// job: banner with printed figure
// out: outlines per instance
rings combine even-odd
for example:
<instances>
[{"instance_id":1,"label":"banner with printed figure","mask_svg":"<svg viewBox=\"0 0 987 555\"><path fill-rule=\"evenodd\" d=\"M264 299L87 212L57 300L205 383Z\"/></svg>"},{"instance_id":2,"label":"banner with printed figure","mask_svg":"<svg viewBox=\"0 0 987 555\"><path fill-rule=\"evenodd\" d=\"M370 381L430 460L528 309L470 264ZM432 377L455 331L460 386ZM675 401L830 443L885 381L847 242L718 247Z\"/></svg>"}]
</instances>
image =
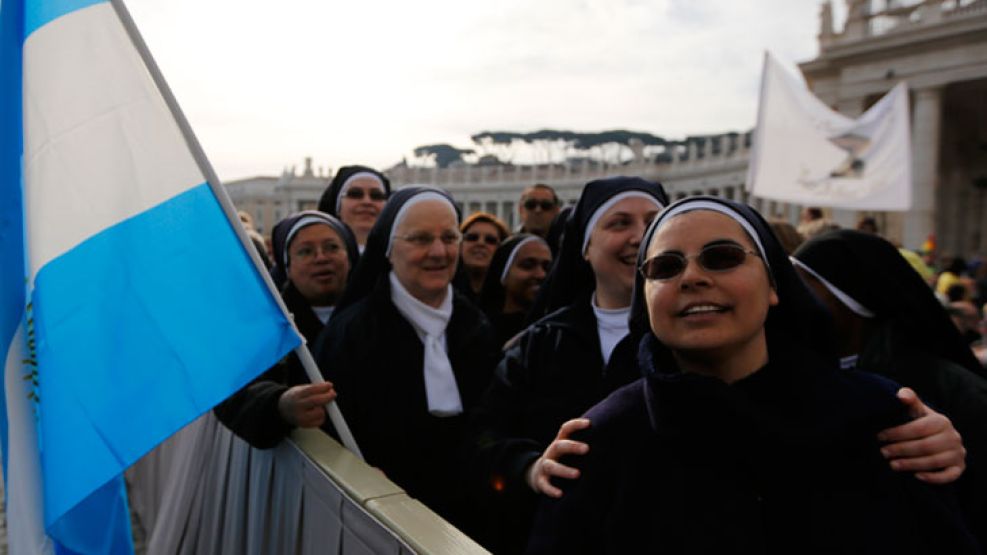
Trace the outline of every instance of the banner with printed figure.
<instances>
[{"instance_id":1,"label":"banner with printed figure","mask_svg":"<svg viewBox=\"0 0 987 555\"><path fill-rule=\"evenodd\" d=\"M798 204L860 210L904 211L910 209L912 201L911 160L907 85L901 82L858 118L854 119L832 110L812 94L799 74L782 66L772 55L766 54L762 79L757 124L747 177L747 190L756 197Z\"/></svg>"}]
</instances>

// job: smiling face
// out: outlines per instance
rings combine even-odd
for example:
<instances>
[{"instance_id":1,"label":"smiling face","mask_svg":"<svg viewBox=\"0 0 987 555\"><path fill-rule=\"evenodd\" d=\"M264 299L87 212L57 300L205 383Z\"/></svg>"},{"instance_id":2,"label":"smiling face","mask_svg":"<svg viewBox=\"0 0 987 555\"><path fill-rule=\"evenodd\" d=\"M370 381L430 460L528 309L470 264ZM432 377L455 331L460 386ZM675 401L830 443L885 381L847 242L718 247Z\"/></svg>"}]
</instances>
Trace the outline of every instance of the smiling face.
<instances>
[{"instance_id":1,"label":"smiling face","mask_svg":"<svg viewBox=\"0 0 987 555\"><path fill-rule=\"evenodd\" d=\"M531 306L538 292L539 288L544 281L551 264L551 252L547 245L540 241L531 241L520 247L504 281L505 295L504 313L519 312L525 310Z\"/></svg>"},{"instance_id":2,"label":"smiling face","mask_svg":"<svg viewBox=\"0 0 987 555\"><path fill-rule=\"evenodd\" d=\"M654 202L641 197L629 197L615 204L601 217L592 232L584 257L592 267L595 276L597 305L601 308L620 308L629 306L634 283L638 251L644 232L659 210Z\"/></svg>"},{"instance_id":3,"label":"smiling face","mask_svg":"<svg viewBox=\"0 0 987 555\"><path fill-rule=\"evenodd\" d=\"M396 277L412 296L426 304L436 307L444 300L447 288L455 273L458 258L459 244L458 222L455 213L446 202L439 200L426 200L411 206L396 230L390 260ZM419 244L421 238L434 238L431 242Z\"/></svg>"},{"instance_id":4,"label":"smiling face","mask_svg":"<svg viewBox=\"0 0 987 555\"><path fill-rule=\"evenodd\" d=\"M462 246L462 261L464 266L472 268L481 268L485 269L489 267L493 255L500 242L500 236L497 228L489 222L478 220L465 230Z\"/></svg>"},{"instance_id":5,"label":"smiling face","mask_svg":"<svg viewBox=\"0 0 987 555\"><path fill-rule=\"evenodd\" d=\"M372 178L362 177L351 182L340 201L339 218L353 230L359 244L365 244L366 238L372 228L386 201L386 192L380 182ZM371 195L377 196L376 201Z\"/></svg>"},{"instance_id":6,"label":"smiling face","mask_svg":"<svg viewBox=\"0 0 987 555\"><path fill-rule=\"evenodd\" d=\"M757 256L747 255L739 266L723 271L710 271L703 268L694 256L707 246L724 243L736 244L749 251L756 251L756 247L737 222L725 215L709 211L694 211L679 215L667 222L656 232L648 249L647 258L666 252L678 253L690 258L682 273L666 280L646 280L644 290L652 331L680 359L700 359L722 366L745 367L748 373L757 369L767 361L767 349L764 326L769 307L778 304L778 297L771 285L764 262Z\"/></svg>"},{"instance_id":7,"label":"smiling face","mask_svg":"<svg viewBox=\"0 0 987 555\"><path fill-rule=\"evenodd\" d=\"M287 277L303 297L313 306L332 306L344 290L349 269L349 261L344 241L329 225L313 224L303 228L296 233L288 247L289 264L287 270Z\"/></svg>"}]
</instances>

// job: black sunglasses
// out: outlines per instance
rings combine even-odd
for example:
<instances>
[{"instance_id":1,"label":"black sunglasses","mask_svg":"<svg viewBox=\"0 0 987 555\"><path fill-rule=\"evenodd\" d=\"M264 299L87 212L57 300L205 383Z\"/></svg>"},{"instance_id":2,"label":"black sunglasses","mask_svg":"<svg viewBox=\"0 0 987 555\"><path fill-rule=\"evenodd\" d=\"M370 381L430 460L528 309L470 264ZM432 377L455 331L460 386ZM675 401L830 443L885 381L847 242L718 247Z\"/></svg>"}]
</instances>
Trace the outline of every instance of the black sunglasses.
<instances>
[{"instance_id":1,"label":"black sunglasses","mask_svg":"<svg viewBox=\"0 0 987 555\"><path fill-rule=\"evenodd\" d=\"M556 207L557 203L553 200L547 200L527 199L523 204L524 208L530 211L536 210L536 207L541 209L543 211L548 211Z\"/></svg>"},{"instance_id":2,"label":"black sunglasses","mask_svg":"<svg viewBox=\"0 0 987 555\"><path fill-rule=\"evenodd\" d=\"M648 259L638 269L647 280L669 280L681 274L685 269L689 260L695 258L703 269L713 272L724 272L735 268L744 263L748 254L756 256L761 256L758 252L746 249L739 245L727 243L711 245L704 248L696 255L686 256L677 252L665 252Z\"/></svg>"},{"instance_id":3,"label":"black sunglasses","mask_svg":"<svg viewBox=\"0 0 987 555\"><path fill-rule=\"evenodd\" d=\"M488 245L493 246L497 246L500 241L498 237L493 235L486 234L482 234L475 232L468 232L463 237L464 242L474 242L478 241L482 238L484 242Z\"/></svg>"},{"instance_id":4,"label":"black sunglasses","mask_svg":"<svg viewBox=\"0 0 987 555\"><path fill-rule=\"evenodd\" d=\"M357 200L364 198L365 195L369 194L370 199L373 201L386 201L388 197L387 193L384 191L379 189L373 188L368 191L358 187L349 187L345 193L345 197L350 199Z\"/></svg>"}]
</instances>

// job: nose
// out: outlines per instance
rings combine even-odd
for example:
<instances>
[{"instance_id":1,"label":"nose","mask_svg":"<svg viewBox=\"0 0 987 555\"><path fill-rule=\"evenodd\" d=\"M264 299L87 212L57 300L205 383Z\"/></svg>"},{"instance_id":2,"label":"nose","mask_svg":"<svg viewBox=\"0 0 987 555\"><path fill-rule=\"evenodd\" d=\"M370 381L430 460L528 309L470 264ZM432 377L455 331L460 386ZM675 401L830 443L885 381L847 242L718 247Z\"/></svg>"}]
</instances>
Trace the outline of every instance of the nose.
<instances>
[{"instance_id":1,"label":"nose","mask_svg":"<svg viewBox=\"0 0 987 555\"><path fill-rule=\"evenodd\" d=\"M436 237L430 244L427 251L428 256L433 257L444 257L446 254L446 246L439 237Z\"/></svg>"},{"instance_id":2,"label":"nose","mask_svg":"<svg viewBox=\"0 0 987 555\"><path fill-rule=\"evenodd\" d=\"M679 278L679 283L682 290L699 287L709 286L711 282L709 274L702 267L695 258L690 258L686 260L686 264Z\"/></svg>"},{"instance_id":3,"label":"nose","mask_svg":"<svg viewBox=\"0 0 987 555\"><path fill-rule=\"evenodd\" d=\"M636 245L640 245L643 239L643 237L647 229L648 224L642 220L634 222L631 237L630 244Z\"/></svg>"},{"instance_id":4,"label":"nose","mask_svg":"<svg viewBox=\"0 0 987 555\"><path fill-rule=\"evenodd\" d=\"M547 273L543 266L539 265L537 265L534 271L534 275L537 279L542 280L546 277Z\"/></svg>"}]
</instances>

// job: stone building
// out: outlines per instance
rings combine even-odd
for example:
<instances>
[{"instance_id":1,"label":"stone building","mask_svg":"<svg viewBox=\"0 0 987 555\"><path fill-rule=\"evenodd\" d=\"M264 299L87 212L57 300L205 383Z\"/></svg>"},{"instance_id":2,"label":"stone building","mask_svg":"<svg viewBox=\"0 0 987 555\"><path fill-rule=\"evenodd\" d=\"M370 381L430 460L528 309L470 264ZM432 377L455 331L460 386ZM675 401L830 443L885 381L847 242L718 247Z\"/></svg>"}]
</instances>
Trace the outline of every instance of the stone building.
<instances>
[{"instance_id":1,"label":"stone building","mask_svg":"<svg viewBox=\"0 0 987 555\"><path fill-rule=\"evenodd\" d=\"M987 0L846 0L848 16L841 32L835 30L831 2L822 3L818 57L799 66L815 94L830 106L848 116L858 116L902 79L908 83L912 115L914 206L909 213L860 213L842 210L829 211L829 216L842 226L852 227L862 215L875 216L887 238L917 250L930 234L935 234L940 252L987 254L987 110ZM520 192L531 183L545 183L554 187L564 202L574 203L584 182L609 175L636 175L661 181L674 199L693 194L714 194L750 203L765 215L795 222L801 207L748 196L745 186L751 134L730 133L690 139L657 157L644 157L639 150L630 162L611 165L584 160L562 164L522 165L465 165L439 169L398 165L386 171L395 187L413 183L435 184L450 190L467 214L481 209L496 214L514 226ZM227 184L236 206L251 212L265 231L279 215L314 205L329 176L313 175L309 159L302 175L287 171L279 178L257 177Z\"/></svg>"},{"instance_id":2,"label":"stone building","mask_svg":"<svg viewBox=\"0 0 987 555\"><path fill-rule=\"evenodd\" d=\"M327 170L313 169L312 158L307 157L301 174L296 173L295 167L286 168L279 177L259 176L230 181L224 184L231 200L238 210L247 211L253 218L255 227L261 234L268 234L275 223L290 214L302 210L315 209L319 199L331 180Z\"/></svg>"}]
</instances>

